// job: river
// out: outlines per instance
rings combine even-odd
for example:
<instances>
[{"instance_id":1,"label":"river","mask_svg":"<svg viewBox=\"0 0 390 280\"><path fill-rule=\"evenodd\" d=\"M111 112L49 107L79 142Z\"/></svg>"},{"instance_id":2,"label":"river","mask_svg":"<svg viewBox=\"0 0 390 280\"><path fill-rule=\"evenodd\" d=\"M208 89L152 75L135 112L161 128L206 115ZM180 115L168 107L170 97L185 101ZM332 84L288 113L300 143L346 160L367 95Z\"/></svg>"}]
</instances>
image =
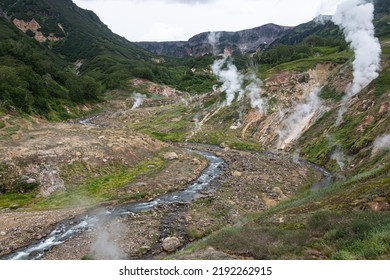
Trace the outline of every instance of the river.
<instances>
[{"instance_id":1,"label":"river","mask_svg":"<svg viewBox=\"0 0 390 280\"><path fill-rule=\"evenodd\" d=\"M94 228L101 220L120 215L132 215L140 212L152 210L159 205L175 203L188 203L202 197L201 193L215 191L215 185L210 183L220 176L221 172L221 168L224 164L224 160L208 152L193 150L196 153L204 157L208 160L208 167L203 170L199 177L182 190L164 195L147 202L140 202L121 205L109 210L104 209L100 210L96 210L79 218L76 223L68 221L61 222L50 234L39 242L30 245L24 248L18 250L14 253L5 258L9 260L35 260L43 258L46 252L55 246L58 246L74 236L83 232Z\"/></svg>"}]
</instances>

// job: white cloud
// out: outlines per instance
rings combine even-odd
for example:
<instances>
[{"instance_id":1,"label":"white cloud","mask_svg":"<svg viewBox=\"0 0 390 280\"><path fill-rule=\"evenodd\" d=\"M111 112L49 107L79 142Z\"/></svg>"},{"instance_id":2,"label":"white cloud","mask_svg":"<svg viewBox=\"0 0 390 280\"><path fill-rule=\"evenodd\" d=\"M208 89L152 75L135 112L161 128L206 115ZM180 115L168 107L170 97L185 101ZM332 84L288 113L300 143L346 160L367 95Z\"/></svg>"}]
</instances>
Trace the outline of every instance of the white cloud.
<instances>
[{"instance_id":1,"label":"white cloud","mask_svg":"<svg viewBox=\"0 0 390 280\"><path fill-rule=\"evenodd\" d=\"M318 13L320 3L324 0L298 0L294 1L282 0L181 0L73 0L80 6L94 11L113 31L133 41L176 40L187 40L192 36L201 32L212 31L235 31L254 27L269 23L292 26L312 20Z\"/></svg>"},{"instance_id":2,"label":"white cloud","mask_svg":"<svg viewBox=\"0 0 390 280\"><path fill-rule=\"evenodd\" d=\"M337 7L342 0L322 0L319 4L317 14L320 15L320 14L325 15L333 15L336 11Z\"/></svg>"}]
</instances>

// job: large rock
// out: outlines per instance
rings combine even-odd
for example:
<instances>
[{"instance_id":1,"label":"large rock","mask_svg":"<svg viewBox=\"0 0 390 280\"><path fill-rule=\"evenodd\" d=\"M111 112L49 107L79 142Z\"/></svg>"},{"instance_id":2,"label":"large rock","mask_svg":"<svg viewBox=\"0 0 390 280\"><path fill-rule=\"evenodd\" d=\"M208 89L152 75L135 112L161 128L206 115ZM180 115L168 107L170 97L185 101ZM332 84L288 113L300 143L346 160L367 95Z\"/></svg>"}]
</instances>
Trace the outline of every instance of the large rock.
<instances>
[{"instance_id":1,"label":"large rock","mask_svg":"<svg viewBox=\"0 0 390 280\"><path fill-rule=\"evenodd\" d=\"M164 154L164 159L167 160L174 160L179 158L177 154L174 152L168 152Z\"/></svg>"},{"instance_id":2,"label":"large rock","mask_svg":"<svg viewBox=\"0 0 390 280\"><path fill-rule=\"evenodd\" d=\"M41 195L45 197L49 196L52 193L58 191L65 190L65 186L64 182L60 176L59 172L51 167L52 166L44 166L43 170L39 173L39 180L41 189L40 190Z\"/></svg>"},{"instance_id":3,"label":"large rock","mask_svg":"<svg viewBox=\"0 0 390 280\"><path fill-rule=\"evenodd\" d=\"M176 237L169 237L165 239L164 240L162 244L163 249L167 252L173 252L177 250L181 245L181 244L180 240Z\"/></svg>"},{"instance_id":4,"label":"large rock","mask_svg":"<svg viewBox=\"0 0 390 280\"><path fill-rule=\"evenodd\" d=\"M36 179L32 178L28 178L30 179L27 179L26 183L29 184L35 184L36 183Z\"/></svg>"}]
</instances>

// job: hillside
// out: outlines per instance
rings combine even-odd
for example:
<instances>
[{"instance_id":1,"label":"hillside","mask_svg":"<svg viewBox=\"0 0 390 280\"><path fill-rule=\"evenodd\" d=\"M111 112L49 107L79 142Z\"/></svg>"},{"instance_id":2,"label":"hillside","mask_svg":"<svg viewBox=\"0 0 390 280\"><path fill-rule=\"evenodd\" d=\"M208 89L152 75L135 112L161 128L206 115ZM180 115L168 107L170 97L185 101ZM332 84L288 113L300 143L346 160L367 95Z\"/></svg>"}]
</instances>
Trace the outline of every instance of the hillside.
<instances>
[{"instance_id":1,"label":"hillside","mask_svg":"<svg viewBox=\"0 0 390 280\"><path fill-rule=\"evenodd\" d=\"M103 81L109 87L119 86L115 80L127 77L126 72L131 72L134 68L142 66L146 63L150 63L154 57L149 53L145 51L110 31L93 12L82 9L78 7L70 0L58 0L52 1L40 0L38 1L2 1L2 8L13 23L21 29L30 23L31 27L26 34L30 34L38 41L45 44L57 54L64 58L69 63L74 63L78 62L77 66L82 73L87 72L92 76Z\"/></svg>"},{"instance_id":2,"label":"hillside","mask_svg":"<svg viewBox=\"0 0 390 280\"><path fill-rule=\"evenodd\" d=\"M0 52L0 92L7 103L0 106L0 257L7 259L353 259L390 259L390 253L390 98L390 17L387 0L375 0L375 14L370 3L363 7L364 16L356 17L356 6L343 6L332 20L325 17L288 29L267 48L250 55L233 53L218 46L207 51L224 54L177 58L160 57L143 50L130 55L137 47L114 36L111 41L98 40L112 33L90 12L80 10L67 1L38 2L59 10L69 7L74 14L91 15L89 28L95 39L97 61L74 45L78 57L65 54L72 42L67 35L60 40L36 42L36 34L23 34L7 17L11 14L2 9ZM64 122L51 123L37 116L43 114L35 102L42 95L42 102L57 112L91 111L95 114ZM122 85L110 90L106 79L122 72L124 66L143 71L126 75L119 80ZM46 33L42 28L38 38L60 38L62 30ZM78 75L72 65L76 59L81 62ZM113 73L108 70L106 61L113 62ZM10 102L28 114L20 115ZM364 21L346 24L343 19ZM90 88L99 91L84 96ZM199 40L203 42L209 34L205 32ZM40 26L45 18L35 17ZM55 13L56 27L61 13ZM79 85L78 91L73 91L72 84ZM32 20L19 15L19 20ZM33 2L18 1L22 5ZM59 237L58 245L52 237ZM60 114L51 117L58 120Z\"/></svg>"},{"instance_id":3,"label":"hillside","mask_svg":"<svg viewBox=\"0 0 390 280\"><path fill-rule=\"evenodd\" d=\"M47 89L39 90L27 84L29 80L25 77L23 87L29 96L27 104L20 104L21 101L10 100L10 105L19 110L29 113L35 113L53 119L62 119L76 114L78 110L71 108L72 113L54 99L68 100L66 107L73 107L78 104L99 99L99 95L106 89L121 88L127 88L129 78L143 78L165 84L171 85L179 89L195 93L204 91L212 86L213 78L206 73L197 73L193 74L190 69L198 62L179 62L169 59L160 58L113 33L93 12L79 8L70 0L40 1L1 1L0 6L2 43L5 65L13 68L13 61L21 61L22 65L29 67L40 76L49 74L54 81L57 92L46 94ZM70 79L84 81L92 88L85 90L76 82L70 82ZM37 63L48 65L44 69L36 67ZM13 50L13 42L21 42L18 47ZM18 72L20 68L12 70ZM15 99L14 94L9 94ZM20 55L14 53L19 51Z\"/></svg>"},{"instance_id":4,"label":"hillside","mask_svg":"<svg viewBox=\"0 0 390 280\"><path fill-rule=\"evenodd\" d=\"M179 58L189 56L197 57L212 54L217 49L220 51L224 49L228 49L234 53L253 53L270 45L277 39L283 36L285 32L291 28L272 24L267 24L262 26L246 30L231 32L222 31L218 32L207 32L196 35L190 38L187 42L183 41L173 42L136 42L137 45L156 54L161 55L178 57Z\"/></svg>"},{"instance_id":5,"label":"hillside","mask_svg":"<svg viewBox=\"0 0 390 280\"><path fill-rule=\"evenodd\" d=\"M11 112L21 112L43 116L52 120L58 120L68 118L73 115L77 115L83 111L74 104L81 104L87 102L96 102L102 93L102 89L101 84L94 79L87 75L79 76L70 70L68 63L47 48L37 43L27 36L20 34L20 31L9 23L6 19L0 17L0 34L1 39L0 46L0 59L1 63L0 70L0 95L1 101L0 106L0 110Z\"/></svg>"}]
</instances>

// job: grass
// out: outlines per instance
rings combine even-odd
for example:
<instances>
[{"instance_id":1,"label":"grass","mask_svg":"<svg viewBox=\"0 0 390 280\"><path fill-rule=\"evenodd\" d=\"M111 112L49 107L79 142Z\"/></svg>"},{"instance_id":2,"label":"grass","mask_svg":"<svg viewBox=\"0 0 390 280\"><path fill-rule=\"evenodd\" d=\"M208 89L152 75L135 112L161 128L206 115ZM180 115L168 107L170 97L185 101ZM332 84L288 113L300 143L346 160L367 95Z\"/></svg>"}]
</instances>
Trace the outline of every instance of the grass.
<instances>
[{"instance_id":1,"label":"grass","mask_svg":"<svg viewBox=\"0 0 390 280\"><path fill-rule=\"evenodd\" d=\"M20 126L19 125L16 125L8 127L5 129L8 135L9 136L10 136L16 133L20 130Z\"/></svg>"},{"instance_id":2,"label":"grass","mask_svg":"<svg viewBox=\"0 0 390 280\"><path fill-rule=\"evenodd\" d=\"M378 97L382 95L387 92L388 93L389 92L390 82L390 68L385 68L380 74L378 78L374 81L375 89L375 96Z\"/></svg>"},{"instance_id":3,"label":"grass","mask_svg":"<svg viewBox=\"0 0 390 280\"><path fill-rule=\"evenodd\" d=\"M163 110L158 112L154 117L149 119L145 122L138 124L132 124L130 127L134 129L157 139L162 141L183 142L185 141L186 134L189 132L194 125L191 121L192 115L187 110L184 106L169 106ZM182 118L176 122L171 120L175 118Z\"/></svg>"},{"instance_id":4,"label":"grass","mask_svg":"<svg viewBox=\"0 0 390 280\"><path fill-rule=\"evenodd\" d=\"M390 166L386 165L355 176L343 182L338 182L327 188L315 191L300 192L290 199L282 202L274 207L261 213L249 215L244 221L231 226L225 227L199 242L195 242L179 255L190 254L210 246L229 254L258 259L311 259L315 258L328 259L377 259L386 258L390 253L390 213L386 211L382 212L363 211L359 210L351 211L354 206L354 202L364 197L370 200L376 197L390 197L388 173ZM187 234L193 237L198 236L199 232L193 230ZM283 218L282 223L278 218Z\"/></svg>"},{"instance_id":5,"label":"grass","mask_svg":"<svg viewBox=\"0 0 390 280\"><path fill-rule=\"evenodd\" d=\"M341 101L344 95L344 94L342 91L341 93L336 91L335 89L328 87L330 86L326 86L324 87L323 87L319 95L319 97L325 100L330 100L336 102L337 102Z\"/></svg>"},{"instance_id":6,"label":"grass","mask_svg":"<svg viewBox=\"0 0 390 280\"><path fill-rule=\"evenodd\" d=\"M5 125L4 121L0 120L0 129L2 129L6 126Z\"/></svg>"},{"instance_id":7,"label":"grass","mask_svg":"<svg viewBox=\"0 0 390 280\"><path fill-rule=\"evenodd\" d=\"M276 73L286 71L305 71L315 68L317 64L324 63L342 64L346 62L351 58L352 52L348 50L348 51L337 52L323 55L317 56L296 60L289 62L280 64L268 70L266 77Z\"/></svg>"},{"instance_id":8,"label":"grass","mask_svg":"<svg viewBox=\"0 0 390 280\"><path fill-rule=\"evenodd\" d=\"M18 193L8 193L4 194L0 194L0 208L11 208L15 207L20 208L29 205L34 199L36 195L35 193L22 194Z\"/></svg>"},{"instance_id":9,"label":"grass","mask_svg":"<svg viewBox=\"0 0 390 280\"><path fill-rule=\"evenodd\" d=\"M52 195L46 199L38 202L34 207L39 209L56 208L61 208L75 206L94 204L117 198L115 191L117 188L122 187L129 183L137 177L141 175L146 176L162 169L164 165L164 161L161 158L157 157L151 160L144 161L132 168L121 168L113 173L96 178L92 178L88 179L83 183L80 186L68 188L66 191ZM147 194L142 195L137 194L131 197L128 197L129 200L135 200L144 198Z\"/></svg>"}]
</instances>

